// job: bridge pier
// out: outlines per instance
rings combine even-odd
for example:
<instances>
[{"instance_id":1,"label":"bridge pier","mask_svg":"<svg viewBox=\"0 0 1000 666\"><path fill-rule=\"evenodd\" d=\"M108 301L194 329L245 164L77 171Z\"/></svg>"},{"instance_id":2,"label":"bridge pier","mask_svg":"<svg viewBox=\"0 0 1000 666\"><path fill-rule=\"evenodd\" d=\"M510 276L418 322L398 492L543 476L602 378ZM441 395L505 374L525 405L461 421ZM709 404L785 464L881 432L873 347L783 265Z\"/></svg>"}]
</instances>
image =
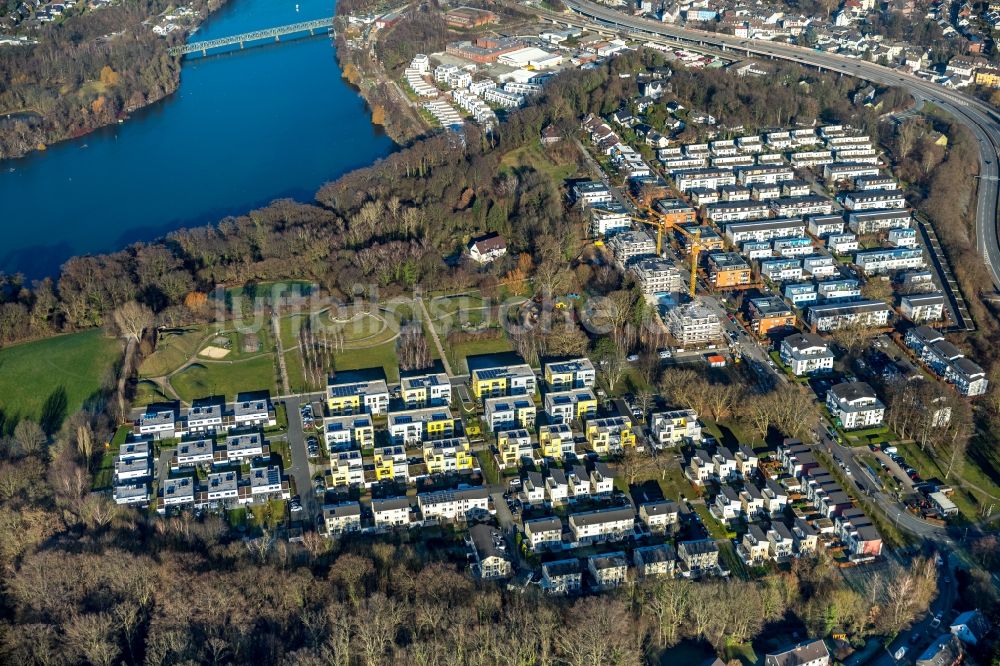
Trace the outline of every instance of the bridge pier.
<instances>
[{"instance_id":1,"label":"bridge pier","mask_svg":"<svg viewBox=\"0 0 1000 666\"><path fill-rule=\"evenodd\" d=\"M241 51L242 50L244 49L244 41L241 40L239 43Z\"/></svg>"}]
</instances>

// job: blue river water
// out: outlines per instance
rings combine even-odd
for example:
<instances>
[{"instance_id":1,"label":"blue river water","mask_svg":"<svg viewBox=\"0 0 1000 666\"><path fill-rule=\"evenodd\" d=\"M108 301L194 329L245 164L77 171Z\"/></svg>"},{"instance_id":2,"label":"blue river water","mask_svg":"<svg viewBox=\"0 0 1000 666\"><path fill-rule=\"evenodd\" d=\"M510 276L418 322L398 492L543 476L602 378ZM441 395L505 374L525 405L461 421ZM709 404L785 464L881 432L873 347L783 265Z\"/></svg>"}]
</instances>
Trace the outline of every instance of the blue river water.
<instances>
[{"instance_id":1,"label":"blue river water","mask_svg":"<svg viewBox=\"0 0 1000 666\"><path fill-rule=\"evenodd\" d=\"M69 256L115 250L139 240L152 240L174 229L216 222L227 215L243 213L280 197L309 201L322 184L392 152L394 143L370 122L370 114L360 96L341 77L329 35L302 38L205 57L190 55L183 65L179 90L166 99L133 114L128 120L20 159L0 162L0 271L36 278L54 274ZM335 10L331 0L234 0L206 21L190 40L197 41L328 16Z\"/></svg>"}]
</instances>

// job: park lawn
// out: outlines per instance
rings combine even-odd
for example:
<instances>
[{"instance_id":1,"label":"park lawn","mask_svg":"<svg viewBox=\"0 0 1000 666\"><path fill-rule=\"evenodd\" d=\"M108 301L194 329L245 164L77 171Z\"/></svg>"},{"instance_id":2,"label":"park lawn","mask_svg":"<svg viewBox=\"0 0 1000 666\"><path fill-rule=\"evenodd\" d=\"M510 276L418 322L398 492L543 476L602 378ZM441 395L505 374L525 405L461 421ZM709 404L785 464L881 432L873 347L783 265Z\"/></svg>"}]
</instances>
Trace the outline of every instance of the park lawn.
<instances>
[{"instance_id":1,"label":"park lawn","mask_svg":"<svg viewBox=\"0 0 1000 666\"><path fill-rule=\"evenodd\" d=\"M468 356L472 356L488 354L510 352L513 348L509 340L505 336L500 338L469 341L451 345L446 340L442 340L442 344L451 363L453 371L460 374L469 372L466 361Z\"/></svg>"},{"instance_id":2,"label":"park lawn","mask_svg":"<svg viewBox=\"0 0 1000 666\"><path fill-rule=\"evenodd\" d=\"M307 385L304 374L303 362L299 350L293 349L284 353L285 363L289 381L290 389L296 393L306 392L314 388Z\"/></svg>"},{"instance_id":3,"label":"park lawn","mask_svg":"<svg viewBox=\"0 0 1000 666\"><path fill-rule=\"evenodd\" d=\"M382 367L389 382L398 382L399 378L398 358L396 352L396 344L394 340L372 347L347 350L343 353L335 355L334 366L337 371L358 370Z\"/></svg>"},{"instance_id":4,"label":"park lawn","mask_svg":"<svg viewBox=\"0 0 1000 666\"><path fill-rule=\"evenodd\" d=\"M79 410L88 398L98 392L121 355L122 349L120 341L105 336L101 330L94 329L84 332L59 336L0 349L0 410L11 424L20 417L48 421L57 429L63 418ZM47 409L49 418L43 419L43 412Z\"/></svg>"},{"instance_id":5,"label":"park lawn","mask_svg":"<svg viewBox=\"0 0 1000 666\"><path fill-rule=\"evenodd\" d=\"M299 345L299 335L303 322L307 315L301 314L297 314L279 318L279 324L280 340L283 349L288 350Z\"/></svg>"},{"instance_id":6,"label":"park lawn","mask_svg":"<svg viewBox=\"0 0 1000 666\"><path fill-rule=\"evenodd\" d=\"M181 399L188 402L201 397L216 395L224 395L229 399L233 399L237 393L251 391L267 390L273 393L276 387L274 361L272 354L266 354L245 361L229 363L195 363L171 378L171 383Z\"/></svg>"},{"instance_id":7,"label":"park lawn","mask_svg":"<svg viewBox=\"0 0 1000 666\"><path fill-rule=\"evenodd\" d=\"M210 331L205 327L196 326L166 331L160 334L155 351L144 359L139 368L139 377L157 377L167 375L180 368L186 360L199 351L202 341L210 336Z\"/></svg>"},{"instance_id":8,"label":"park lawn","mask_svg":"<svg viewBox=\"0 0 1000 666\"><path fill-rule=\"evenodd\" d=\"M136 406L143 406L159 402L164 402L170 400L163 393L158 386L151 381L147 380L140 380L137 384L134 398L132 402Z\"/></svg>"},{"instance_id":9,"label":"park lawn","mask_svg":"<svg viewBox=\"0 0 1000 666\"><path fill-rule=\"evenodd\" d=\"M536 141L505 154L501 160L501 168L505 167L515 171L526 167L531 168L548 176L554 182L561 183L577 172L577 166L574 162L564 163L558 163L545 154L540 141Z\"/></svg>"}]
</instances>

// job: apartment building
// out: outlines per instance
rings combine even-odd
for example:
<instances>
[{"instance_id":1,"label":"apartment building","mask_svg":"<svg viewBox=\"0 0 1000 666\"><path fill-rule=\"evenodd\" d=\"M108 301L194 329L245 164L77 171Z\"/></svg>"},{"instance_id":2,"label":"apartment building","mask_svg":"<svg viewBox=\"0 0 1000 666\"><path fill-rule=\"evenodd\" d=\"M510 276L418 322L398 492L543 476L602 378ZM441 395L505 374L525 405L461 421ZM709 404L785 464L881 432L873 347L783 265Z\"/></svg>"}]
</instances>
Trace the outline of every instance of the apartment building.
<instances>
[{"instance_id":1,"label":"apartment building","mask_svg":"<svg viewBox=\"0 0 1000 666\"><path fill-rule=\"evenodd\" d=\"M567 423L540 425L538 435L540 456L547 459L560 460L575 454L575 444L573 431Z\"/></svg>"},{"instance_id":2,"label":"apartment building","mask_svg":"<svg viewBox=\"0 0 1000 666\"><path fill-rule=\"evenodd\" d=\"M220 464L241 463L255 458L264 456L270 453L268 446L259 432L242 432L229 435L217 446L214 452L214 464Z\"/></svg>"},{"instance_id":3,"label":"apartment building","mask_svg":"<svg viewBox=\"0 0 1000 666\"><path fill-rule=\"evenodd\" d=\"M724 168L697 168L677 170L670 174L677 189L683 192L687 192L694 188L703 188L716 190L724 185L732 185L736 183L736 177L733 170Z\"/></svg>"},{"instance_id":4,"label":"apartment building","mask_svg":"<svg viewBox=\"0 0 1000 666\"><path fill-rule=\"evenodd\" d=\"M712 252L707 258L709 281L718 289L723 289L749 285L751 281L751 267L743 257L734 252Z\"/></svg>"},{"instance_id":5,"label":"apartment building","mask_svg":"<svg viewBox=\"0 0 1000 666\"><path fill-rule=\"evenodd\" d=\"M546 393L544 400L544 407L550 424L566 424L576 420L588 420L596 417L597 407L597 398L590 389L575 389Z\"/></svg>"},{"instance_id":6,"label":"apartment building","mask_svg":"<svg viewBox=\"0 0 1000 666\"><path fill-rule=\"evenodd\" d=\"M922 250L918 248L907 248L878 249L854 252L854 263L867 274L876 275L899 270L918 269L926 266Z\"/></svg>"},{"instance_id":7,"label":"apartment building","mask_svg":"<svg viewBox=\"0 0 1000 666\"><path fill-rule=\"evenodd\" d=\"M892 311L883 301L859 300L857 301L816 304L809 307L807 317L807 321L814 331L821 332L827 332L853 325L873 327L883 327L887 325Z\"/></svg>"},{"instance_id":8,"label":"apartment building","mask_svg":"<svg viewBox=\"0 0 1000 666\"><path fill-rule=\"evenodd\" d=\"M791 166L783 164L775 164L773 165L758 165L750 167L739 167L734 169L739 183L745 185L751 185L759 183L770 184L776 184L782 181L791 180L795 177L794 170Z\"/></svg>"},{"instance_id":9,"label":"apartment building","mask_svg":"<svg viewBox=\"0 0 1000 666\"><path fill-rule=\"evenodd\" d=\"M341 451L331 455L330 462L331 478L330 487L351 486L360 486L365 484L364 467L362 456L360 450L350 450L348 451Z\"/></svg>"},{"instance_id":10,"label":"apartment building","mask_svg":"<svg viewBox=\"0 0 1000 666\"><path fill-rule=\"evenodd\" d=\"M354 448L361 449L373 448L375 439L373 422L369 414L352 414L349 415L326 417L321 426L324 439L328 450L332 452Z\"/></svg>"},{"instance_id":11,"label":"apartment building","mask_svg":"<svg viewBox=\"0 0 1000 666\"><path fill-rule=\"evenodd\" d=\"M404 446L399 444L375 448L373 452L373 460L375 477L376 481L394 480L398 482L406 483L410 481L409 468L409 459Z\"/></svg>"},{"instance_id":12,"label":"apartment building","mask_svg":"<svg viewBox=\"0 0 1000 666\"><path fill-rule=\"evenodd\" d=\"M484 524L478 524L471 527L469 531L469 537L476 563L473 569L482 580L497 580L507 578L513 575L514 570L512 557L508 551L507 544L502 532L491 526Z\"/></svg>"},{"instance_id":13,"label":"apartment building","mask_svg":"<svg viewBox=\"0 0 1000 666\"><path fill-rule=\"evenodd\" d=\"M750 299L748 307L752 330L757 336L762 338L777 332L794 329L796 321L795 315L779 296L769 296Z\"/></svg>"},{"instance_id":14,"label":"apartment building","mask_svg":"<svg viewBox=\"0 0 1000 666\"><path fill-rule=\"evenodd\" d=\"M917 237L916 230L912 228L893 228L888 231L887 238L888 242L894 246L899 247L904 247L913 248L917 246Z\"/></svg>"},{"instance_id":15,"label":"apartment building","mask_svg":"<svg viewBox=\"0 0 1000 666\"><path fill-rule=\"evenodd\" d=\"M826 239L826 246L833 254L840 255L845 255L858 249L859 245L857 237L854 233L829 234Z\"/></svg>"},{"instance_id":16,"label":"apartment building","mask_svg":"<svg viewBox=\"0 0 1000 666\"><path fill-rule=\"evenodd\" d=\"M628 267L633 262L646 257L653 257L657 254L655 240L646 232L642 230L620 232L607 240L607 245L614 256L616 261L623 269Z\"/></svg>"},{"instance_id":17,"label":"apartment building","mask_svg":"<svg viewBox=\"0 0 1000 666\"><path fill-rule=\"evenodd\" d=\"M916 323L932 322L941 320L944 315L944 294L940 292L932 292L904 295L900 297L900 309L901 314Z\"/></svg>"},{"instance_id":18,"label":"apartment building","mask_svg":"<svg viewBox=\"0 0 1000 666\"><path fill-rule=\"evenodd\" d=\"M697 413L692 409L683 409L663 412L656 412L651 415L650 421L654 447L669 447L685 442L700 442L702 438L701 428Z\"/></svg>"},{"instance_id":19,"label":"apartment building","mask_svg":"<svg viewBox=\"0 0 1000 666\"><path fill-rule=\"evenodd\" d=\"M678 557L684 566L684 576L698 576L713 573L718 570L719 548L716 542L710 539L683 541L678 546Z\"/></svg>"},{"instance_id":20,"label":"apartment building","mask_svg":"<svg viewBox=\"0 0 1000 666\"><path fill-rule=\"evenodd\" d=\"M423 457L429 474L471 470L475 468L474 459L468 439L464 436L444 439L424 443L423 450Z\"/></svg>"},{"instance_id":21,"label":"apartment building","mask_svg":"<svg viewBox=\"0 0 1000 666\"><path fill-rule=\"evenodd\" d=\"M777 238L773 239L771 243L774 254L787 258L803 257L813 253L812 239L804 235L799 237Z\"/></svg>"},{"instance_id":22,"label":"apartment building","mask_svg":"<svg viewBox=\"0 0 1000 666\"><path fill-rule=\"evenodd\" d=\"M609 236L622 231L626 231L631 228L631 216L626 208L616 201L592 204L589 209L591 220L590 230L592 237Z\"/></svg>"},{"instance_id":23,"label":"apartment building","mask_svg":"<svg viewBox=\"0 0 1000 666\"><path fill-rule=\"evenodd\" d=\"M525 429L512 429L499 432L497 436L497 442L498 456L501 468L505 469L518 467L523 459L531 460L533 456L533 443L529 431Z\"/></svg>"},{"instance_id":24,"label":"apartment building","mask_svg":"<svg viewBox=\"0 0 1000 666\"><path fill-rule=\"evenodd\" d=\"M164 514L171 508L181 508L193 506L195 499L196 482L192 477L187 476L176 478L169 478L162 480L157 509L159 513Z\"/></svg>"},{"instance_id":25,"label":"apartment building","mask_svg":"<svg viewBox=\"0 0 1000 666\"><path fill-rule=\"evenodd\" d=\"M596 381L596 371L590 359L585 357L564 361L548 363L544 365L544 376L546 384L552 391L564 391L570 389L593 388Z\"/></svg>"},{"instance_id":26,"label":"apartment building","mask_svg":"<svg viewBox=\"0 0 1000 666\"><path fill-rule=\"evenodd\" d=\"M637 443L637 438L630 418L623 416L609 417L592 419L586 423L586 438L593 451L601 455L606 455L610 453L619 453L627 447L635 447Z\"/></svg>"},{"instance_id":27,"label":"apartment building","mask_svg":"<svg viewBox=\"0 0 1000 666\"><path fill-rule=\"evenodd\" d=\"M643 293L650 296L660 293L674 293L682 290L684 286L679 269L669 260L658 258L649 258L636 261L630 268L637 280Z\"/></svg>"},{"instance_id":28,"label":"apartment building","mask_svg":"<svg viewBox=\"0 0 1000 666\"><path fill-rule=\"evenodd\" d=\"M448 407L430 407L419 409L412 409L390 413L388 417L387 428L393 442L404 446L421 442L449 438L455 434L457 425L456 420Z\"/></svg>"},{"instance_id":29,"label":"apartment building","mask_svg":"<svg viewBox=\"0 0 1000 666\"><path fill-rule=\"evenodd\" d=\"M801 237L805 236L805 223L802 219L790 218L771 219L743 222L733 222L725 226L725 237L732 245L736 246L747 241L769 241L776 238Z\"/></svg>"},{"instance_id":30,"label":"apartment building","mask_svg":"<svg viewBox=\"0 0 1000 666\"><path fill-rule=\"evenodd\" d=\"M836 260L831 256L825 255L814 254L802 257L802 263L803 273L810 275L813 279L821 280L833 277L838 274L838 270Z\"/></svg>"},{"instance_id":31,"label":"apartment building","mask_svg":"<svg viewBox=\"0 0 1000 666\"><path fill-rule=\"evenodd\" d=\"M783 286L782 292L785 298L789 300L793 306L801 309L818 299L817 288L813 282L804 282L802 283L788 283Z\"/></svg>"},{"instance_id":32,"label":"apartment building","mask_svg":"<svg viewBox=\"0 0 1000 666\"><path fill-rule=\"evenodd\" d=\"M760 274L772 282L797 281L802 279L802 264L801 260L792 258L776 258L767 260L760 261Z\"/></svg>"},{"instance_id":33,"label":"apartment building","mask_svg":"<svg viewBox=\"0 0 1000 666\"><path fill-rule=\"evenodd\" d=\"M533 428L536 421L536 408L534 400L527 396L511 396L509 397L499 397L487 399L484 404L484 419L489 429L494 432L512 428Z\"/></svg>"},{"instance_id":34,"label":"apartment building","mask_svg":"<svg viewBox=\"0 0 1000 666\"><path fill-rule=\"evenodd\" d=\"M327 407L331 414L337 415L367 413L374 415L384 415L388 412L389 394L385 380L379 380L355 382L340 382L335 379L331 379L327 387Z\"/></svg>"},{"instance_id":35,"label":"apartment building","mask_svg":"<svg viewBox=\"0 0 1000 666\"><path fill-rule=\"evenodd\" d=\"M597 181L584 181L576 184L573 188L574 200L582 205L587 206L600 203L609 203L613 201L613 197L609 188L603 182Z\"/></svg>"},{"instance_id":36,"label":"apartment building","mask_svg":"<svg viewBox=\"0 0 1000 666\"><path fill-rule=\"evenodd\" d=\"M639 517L646 526L652 533L661 535L671 533L678 527L680 518L679 506L673 502L664 500L640 504Z\"/></svg>"},{"instance_id":37,"label":"apartment building","mask_svg":"<svg viewBox=\"0 0 1000 666\"><path fill-rule=\"evenodd\" d=\"M601 590L608 590L618 588L626 582L628 565L624 552L618 551L615 552L589 556L587 560L588 564L588 570L597 588Z\"/></svg>"},{"instance_id":38,"label":"apartment building","mask_svg":"<svg viewBox=\"0 0 1000 666\"><path fill-rule=\"evenodd\" d=\"M836 214L829 214L825 215L811 215L807 218L808 222L807 230L813 236L819 238L824 238L832 234L842 233L844 230L844 220L842 215Z\"/></svg>"},{"instance_id":39,"label":"apartment building","mask_svg":"<svg viewBox=\"0 0 1000 666\"><path fill-rule=\"evenodd\" d=\"M876 190L858 190L845 192L841 197L841 201L844 208L849 211L883 210L888 209L903 209L907 207L906 201L902 190L896 189L880 189Z\"/></svg>"},{"instance_id":40,"label":"apartment building","mask_svg":"<svg viewBox=\"0 0 1000 666\"><path fill-rule=\"evenodd\" d=\"M885 406L878 398L877 393L865 382L845 382L833 386L827 391L826 404L832 416L839 421L843 428L848 430L881 426L885 411Z\"/></svg>"},{"instance_id":41,"label":"apartment building","mask_svg":"<svg viewBox=\"0 0 1000 666\"><path fill-rule=\"evenodd\" d=\"M338 504L327 504L322 507L322 531L327 537L332 538L348 533L356 532L361 530L361 505L357 502L346 502Z\"/></svg>"},{"instance_id":42,"label":"apartment building","mask_svg":"<svg viewBox=\"0 0 1000 666\"><path fill-rule=\"evenodd\" d=\"M669 226L680 226L686 224L694 224L697 220L697 214L694 208L683 201L678 199L660 199L655 202L654 207L660 218Z\"/></svg>"},{"instance_id":43,"label":"apartment building","mask_svg":"<svg viewBox=\"0 0 1000 666\"><path fill-rule=\"evenodd\" d=\"M824 178L828 183L832 183L853 180L859 177L872 176L877 176L881 173L878 164L873 164L857 162L837 162L825 165L823 172Z\"/></svg>"},{"instance_id":44,"label":"apartment building","mask_svg":"<svg viewBox=\"0 0 1000 666\"><path fill-rule=\"evenodd\" d=\"M780 357L783 363L797 376L804 376L826 372L832 370L835 357L825 340L817 335L809 333L797 333L788 336L783 339L780 346Z\"/></svg>"},{"instance_id":45,"label":"apartment building","mask_svg":"<svg viewBox=\"0 0 1000 666\"><path fill-rule=\"evenodd\" d=\"M512 395L533 395L536 389L536 377L534 371L526 364L472 370L470 381L473 395L479 400L483 400L487 398Z\"/></svg>"},{"instance_id":46,"label":"apartment building","mask_svg":"<svg viewBox=\"0 0 1000 666\"><path fill-rule=\"evenodd\" d=\"M694 301L674 307L668 313L666 319L667 328L671 335L680 345L687 346L713 342L722 338L722 327L720 318L717 314L699 301Z\"/></svg>"},{"instance_id":47,"label":"apartment building","mask_svg":"<svg viewBox=\"0 0 1000 666\"><path fill-rule=\"evenodd\" d=\"M422 375L400 378L400 391L401 397L407 409L415 409L446 406L451 403L452 395L452 389L449 377L444 373L431 373Z\"/></svg>"},{"instance_id":48,"label":"apartment building","mask_svg":"<svg viewBox=\"0 0 1000 666\"><path fill-rule=\"evenodd\" d=\"M556 595L569 595L579 593L582 588L582 570L579 560L574 558L549 562L542 565L542 576L541 587L546 593Z\"/></svg>"},{"instance_id":49,"label":"apartment building","mask_svg":"<svg viewBox=\"0 0 1000 666\"><path fill-rule=\"evenodd\" d=\"M787 217L811 215L827 215L832 213L834 209L833 202L828 198L817 195L805 195L794 197L783 197L770 200L771 213L776 217Z\"/></svg>"}]
</instances>

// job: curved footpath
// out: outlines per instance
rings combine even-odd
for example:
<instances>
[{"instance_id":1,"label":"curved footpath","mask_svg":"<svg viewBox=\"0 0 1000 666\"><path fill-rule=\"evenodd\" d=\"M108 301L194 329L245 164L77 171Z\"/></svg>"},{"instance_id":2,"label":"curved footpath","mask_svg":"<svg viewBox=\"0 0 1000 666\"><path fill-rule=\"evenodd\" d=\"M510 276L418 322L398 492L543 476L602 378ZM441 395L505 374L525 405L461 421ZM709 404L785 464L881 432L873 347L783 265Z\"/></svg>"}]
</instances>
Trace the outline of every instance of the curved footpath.
<instances>
[{"instance_id":1,"label":"curved footpath","mask_svg":"<svg viewBox=\"0 0 1000 666\"><path fill-rule=\"evenodd\" d=\"M635 37L645 34L687 44L733 51L750 56L790 61L848 75L880 85L900 87L907 90L917 101L928 101L944 109L969 128L979 142L980 156L980 177L978 191L976 230L978 249L988 267L995 287L1000 288L1000 222L997 217L1000 188L998 181L998 161L1000 154L1000 115L984 102L919 78L870 62L776 42L741 39L732 36L671 26L640 17L635 17L583 0L565 0L566 5L587 19L629 31ZM543 12L548 17L565 23L575 18Z\"/></svg>"}]
</instances>

